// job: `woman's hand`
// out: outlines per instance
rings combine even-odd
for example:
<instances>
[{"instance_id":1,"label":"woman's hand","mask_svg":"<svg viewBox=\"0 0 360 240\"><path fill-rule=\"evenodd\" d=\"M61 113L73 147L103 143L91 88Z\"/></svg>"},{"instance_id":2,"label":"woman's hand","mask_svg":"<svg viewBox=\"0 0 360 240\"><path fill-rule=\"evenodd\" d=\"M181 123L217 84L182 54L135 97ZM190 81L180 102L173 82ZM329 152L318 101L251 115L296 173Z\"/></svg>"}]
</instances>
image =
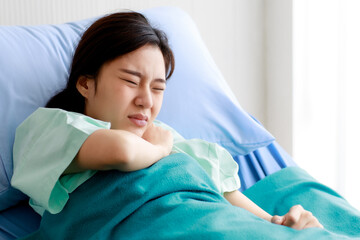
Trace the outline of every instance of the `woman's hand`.
<instances>
[{"instance_id":1,"label":"woman's hand","mask_svg":"<svg viewBox=\"0 0 360 240\"><path fill-rule=\"evenodd\" d=\"M160 150L162 153L163 157L168 156L170 153L172 149L173 143L173 137L171 132L162 128L151 123L147 129L144 133L142 137L143 139L156 146L159 146Z\"/></svg>"},{"instance_id":2,"label":"woman's hand","mask_svg":"<svg viewBox=\"0 0 360 240\"><path fill-rule=\"evenodd\" d=\"M286 215L282 216L278 216L276 215L271 218L271 222L277 224L286 226L299 230L314 227L325 228L319 222L316 217L313 216L311 212L304 210L304 208L300 205L294 205Z\"/></svg>"}]
</instances>

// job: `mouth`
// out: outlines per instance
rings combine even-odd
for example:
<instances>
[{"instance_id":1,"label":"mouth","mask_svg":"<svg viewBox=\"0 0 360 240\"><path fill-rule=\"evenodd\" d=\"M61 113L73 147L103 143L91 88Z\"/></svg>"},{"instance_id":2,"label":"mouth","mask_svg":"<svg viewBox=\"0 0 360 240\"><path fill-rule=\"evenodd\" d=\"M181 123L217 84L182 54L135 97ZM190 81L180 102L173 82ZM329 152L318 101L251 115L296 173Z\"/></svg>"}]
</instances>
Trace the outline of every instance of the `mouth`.
<instances>
[{"instance_id":1,"label":"mouth","mask_svg":"<svg viewBox=\"0 0 360 240\"><path fill-rule=\"evenodd\" d=\"M130 121L138 127L142 127L146 126L148 121L148 117L146 115L140 114L132 114L134 115L129 115L128 117Z\"/></svg>"}]
</instances>

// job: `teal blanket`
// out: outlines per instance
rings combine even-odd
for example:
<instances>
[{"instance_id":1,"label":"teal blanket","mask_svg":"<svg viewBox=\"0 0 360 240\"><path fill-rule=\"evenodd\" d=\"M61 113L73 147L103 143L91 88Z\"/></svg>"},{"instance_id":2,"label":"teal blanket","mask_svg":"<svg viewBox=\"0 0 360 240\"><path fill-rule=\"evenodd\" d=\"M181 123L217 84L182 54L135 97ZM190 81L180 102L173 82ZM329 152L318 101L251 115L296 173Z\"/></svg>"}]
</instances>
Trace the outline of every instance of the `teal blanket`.
<instances>
[{"instance_id":1,"label":"teal blanket","mask_svg":"<svg viewBox=\"0 0 360 240\"><path fill-rule=\"evenodd\" d=\"M330 189L316 182L305 172L298 168L286 168L262 180L246 191L245 194L271 214L285 214L293 204L300 204L312 211L326 229L313 228L299 231L290 228L269 223L240 208L232 206L218 193L214 184L196 161L184 154L173 154L161 160L149 168L134 172L127 173L116 171L99 172L72 193L68 202L63 211L55 215L45 213L38 231L27 237L27 239L165 239L321 239L360 239L360 213L349 205L343 198Z\"/></svg>"}]
</instances>

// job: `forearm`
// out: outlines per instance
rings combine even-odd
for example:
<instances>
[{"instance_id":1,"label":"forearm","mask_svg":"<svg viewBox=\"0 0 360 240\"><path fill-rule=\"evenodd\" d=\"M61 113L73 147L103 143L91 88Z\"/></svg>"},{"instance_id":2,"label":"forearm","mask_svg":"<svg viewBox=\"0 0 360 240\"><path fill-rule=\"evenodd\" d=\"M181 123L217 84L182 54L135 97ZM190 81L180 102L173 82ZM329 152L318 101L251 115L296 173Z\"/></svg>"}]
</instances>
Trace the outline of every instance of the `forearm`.
<instances>
[{"instance_id":1,"label":"forearm","mask_svg":"<svg viewBox=\"0 0 360 240\"><path fill-rule=\"evenodd\" d=\"M299 205L293 206L287 214L283 216L272 216L258 206L239 191L235 191L233 192L225 193L224 196L231 204L245 209L261 218L273 223L290 227L298 230L313 227L325 228L318 220L317 218L313 216L311 212L305 210Z\"/></svg>"},{"instance_id":2,"label":"forearm","mask_svg":"<svg viewBox=\"0 0 360 240\"><path fill-rule=\"evenodd\" d=\"M224 196L232 205L240 207L247 210L252 213L259 217L271 222L271 220L272 216L265 211L248 198L243 194L239 191L234 191L232 192L224 193Z\"/></svg>"},{"instance_id":3,"label":"forearm","mask_svg":"<svg viewBox=\"0 0 360 240\"><path fill-rule=\"evenodd\" d=\"M90 169L95 170L108 170L115 169L123 171L133 171L145 168L152 165L152 164L168 154L160 146L151 144L151 143L127 131L102 129L96 131L87 138L81 147L76 157L68 168L64 173L71 173L78 172Z\"/></svg>"}]
</instances>

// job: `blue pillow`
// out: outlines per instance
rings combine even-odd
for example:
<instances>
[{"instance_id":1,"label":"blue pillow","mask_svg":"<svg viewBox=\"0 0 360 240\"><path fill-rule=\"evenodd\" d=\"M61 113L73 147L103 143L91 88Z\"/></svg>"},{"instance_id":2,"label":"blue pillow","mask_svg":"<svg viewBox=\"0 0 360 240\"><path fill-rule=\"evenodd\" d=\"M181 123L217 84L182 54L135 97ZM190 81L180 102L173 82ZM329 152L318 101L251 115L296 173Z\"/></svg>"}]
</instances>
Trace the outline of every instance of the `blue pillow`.
<instances>
[{"instance_id":1,"label":"blue pillow","mask_svg":"<svg viewBox=\"0 0 360 240\"><path fill-rule=\"evenodd\" d=\"M169 80L164 99L163 107L158 118L173 127L186 138L200 138L220 144L229 150L233 155L246 154L273 141L273 137L260 125L256 122L242 109L219 71L200 37L195 25L188 15L179 9L171 7L161 7L143 11L153 25L165 31L175 54L176 65L173 77ZM22 121L40 106L44 106L51 97L65 87L74 49L82 33L95 19L90 19L70 23L55 25L25 26L0 26L0 120L2 124L0 131L0 211L7 208L27 198L9 185L12 175L12 150L16 128Z\"/></svg>"},{"instance_id":2,"label":"blue pillow","mask_svg":"<svg viewBox=\"0 0 360 240\"><path fill-rule=\"evenodd\" d=\"M273 136L269 133L256 121L247 113L243 110L214 62L201 37L196 26L190 17L179 9L173 8L163 9L161 7L145 13L148 18L152 20L152 25L157 26L166 32L175 55L175 70L173 75L168 82L163 104L162 109L159 114L158 119L166 123L171 126L186 138L200 138L211 142L215 142L226 148L233 156L240 155L245 155L260 147L266 146L274 140Z\"/></svg>"},{"instance_id":3,"label":"blue pillow","mask_svg":"<svg viewBox=\"0 0 360 240\"><path fill-rule=\"evenodd\" d=\"M0 120L2 124L0 131L0 156L1 160L0 169L0 211L13 205L26 198L24 195L10 186L10 180L12 176L12 150L16 128L22 121L40 106L44 106L52 95L65 87L73 52L80 35L89 23L89 21L80 21L80 22L57 25L27 26L0 26Z\"/></svg>"}]
</instances>

